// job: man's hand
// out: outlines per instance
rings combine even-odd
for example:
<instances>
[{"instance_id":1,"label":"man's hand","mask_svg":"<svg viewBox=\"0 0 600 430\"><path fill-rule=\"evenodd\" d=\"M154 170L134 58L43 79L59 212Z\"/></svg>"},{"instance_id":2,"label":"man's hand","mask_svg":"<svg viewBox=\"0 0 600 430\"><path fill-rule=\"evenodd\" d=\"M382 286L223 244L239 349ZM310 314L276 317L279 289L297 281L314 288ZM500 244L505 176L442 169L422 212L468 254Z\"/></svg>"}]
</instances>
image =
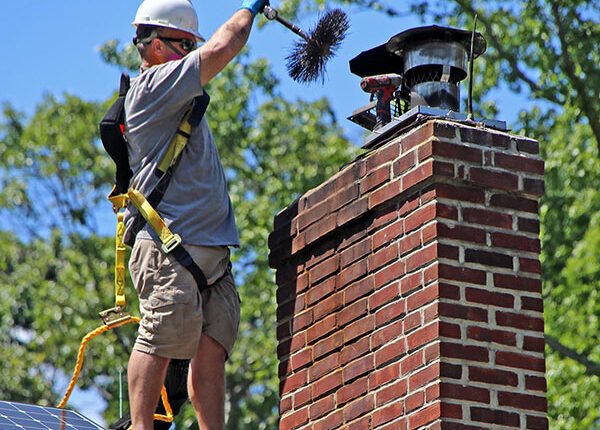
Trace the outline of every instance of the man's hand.
<instances>
[{"instance_id":1,"label":"man's hand","mask_svg":"<svg viewBox=\"0 0 600 430\"><path fill-rule=\"evenodd\" d=\"M255 16L263 10L265 5L267 4L267 0L243 0L242 7L241 5L240 9L246 9L252 12L253 15Z\"/></svg>"}]
</instances>

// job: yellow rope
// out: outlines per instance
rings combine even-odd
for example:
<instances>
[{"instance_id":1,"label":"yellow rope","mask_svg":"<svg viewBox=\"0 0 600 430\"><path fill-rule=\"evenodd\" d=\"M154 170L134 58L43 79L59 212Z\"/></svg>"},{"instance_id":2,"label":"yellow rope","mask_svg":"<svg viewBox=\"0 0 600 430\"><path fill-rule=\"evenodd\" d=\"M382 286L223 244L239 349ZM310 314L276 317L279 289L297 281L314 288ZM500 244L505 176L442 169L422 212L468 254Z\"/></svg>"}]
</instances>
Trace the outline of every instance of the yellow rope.
<instances>
[{"instance_id":1,"label":"yellow rope","mask_svg":"<svg viewBox=\"0 0 600 430\"><path fill-rule=\"evenodd\" d=\"M76 365L71 380L65 394L56 408L64 408L73 391L80 374L83 363L84 355L87 344L93 338L107 331L124 325L133 322L139 323L140 318L131 316L129 318L111 325L103 325L88 333L82 340L77 356ZM165 387L163 385L161 392L161 397L166 413L165 415L161 414L155 414L153 419L166 422L173 422L173 417L172 410L170 405Z\"/></svg>"}]
</instances>

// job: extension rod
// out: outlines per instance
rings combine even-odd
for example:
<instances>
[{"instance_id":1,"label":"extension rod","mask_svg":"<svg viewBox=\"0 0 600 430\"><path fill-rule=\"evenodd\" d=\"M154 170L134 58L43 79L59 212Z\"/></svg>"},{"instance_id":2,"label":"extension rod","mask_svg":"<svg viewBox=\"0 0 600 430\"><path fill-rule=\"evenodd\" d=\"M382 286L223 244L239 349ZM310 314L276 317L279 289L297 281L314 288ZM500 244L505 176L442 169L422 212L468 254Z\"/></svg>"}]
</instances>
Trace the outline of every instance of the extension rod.
<instances>
[{"instance_id":1,"label":"extension rod","mask_svg":"<svg viewBox=\"0 0 600 430\"><path fill-rule=\"evenodd\" d=\"M271 7L267 1L267 3L264 8L263 12L266 18L270 20L275 20L283 25L307 41L309 40L309 35L299 27L290 21L280 16L277 10Z\"/></svg>"}]
</instances>

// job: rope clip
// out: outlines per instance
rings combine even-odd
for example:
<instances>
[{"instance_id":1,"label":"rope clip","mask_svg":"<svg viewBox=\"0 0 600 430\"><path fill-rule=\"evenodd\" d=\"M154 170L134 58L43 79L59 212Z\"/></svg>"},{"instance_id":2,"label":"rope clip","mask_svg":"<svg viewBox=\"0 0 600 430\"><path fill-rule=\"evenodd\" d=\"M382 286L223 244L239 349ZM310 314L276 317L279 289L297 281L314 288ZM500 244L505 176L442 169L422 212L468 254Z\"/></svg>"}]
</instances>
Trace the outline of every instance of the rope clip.
<instances>
[{"instance_id":1,"label":"rope clip","mask_svg":"<svg viewBox=\"0 0 600 430\"><path fill-rule=\"evenodd\" d=\"M109 326L109 327L123 322L131 319L131 315L127 312L126 313L123 307L118 306L99 312L99 316L103 321L105 325Z\"/></svg>"}]
</instances>

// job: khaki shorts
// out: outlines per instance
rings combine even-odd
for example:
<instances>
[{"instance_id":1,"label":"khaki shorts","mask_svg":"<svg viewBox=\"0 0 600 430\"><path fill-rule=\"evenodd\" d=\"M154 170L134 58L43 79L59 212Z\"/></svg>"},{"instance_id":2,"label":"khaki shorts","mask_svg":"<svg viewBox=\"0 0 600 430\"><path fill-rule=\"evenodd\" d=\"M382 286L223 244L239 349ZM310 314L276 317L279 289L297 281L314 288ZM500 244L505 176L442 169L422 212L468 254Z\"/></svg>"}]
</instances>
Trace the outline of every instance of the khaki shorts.
<instances>
[{"instance_id":1,"label":"khaki shorts","mask_svg":"<svg viewBox=\"0 0 600 430\"><path fill-rule=\"evenodd\" d=\"M212 285L200 294L193 276L171 256L164 253L154 241L146 239L137 239L132 251L129 266L132 279L139 297L141 319L134 349L149 354L176 359L190 359L195 355L201 334L206 334L223 346L229 356L238 333L240 314L240 301L231 272L222 277L229 265L229 251L227 247L207 247L186 245L186 249L207 277L209 285L221 278L217 284Z\"/></svg>"}]
</instances>

